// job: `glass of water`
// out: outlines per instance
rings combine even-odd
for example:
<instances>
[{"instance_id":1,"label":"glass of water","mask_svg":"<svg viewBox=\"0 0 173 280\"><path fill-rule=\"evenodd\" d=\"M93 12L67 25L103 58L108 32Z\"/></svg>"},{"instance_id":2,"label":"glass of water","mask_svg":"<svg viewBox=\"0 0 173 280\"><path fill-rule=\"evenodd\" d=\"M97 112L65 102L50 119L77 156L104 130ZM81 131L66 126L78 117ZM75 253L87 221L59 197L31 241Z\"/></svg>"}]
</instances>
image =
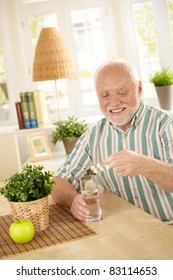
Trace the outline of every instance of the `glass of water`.
<instances>
[{"instance_id":1,"label":"glass of water","mask_svg":"<svg viewBox=\"0 0 173 280\"><path fill-rule=\"evenodd\" d=\"M87 175L81 179L80 182L80 187L83 198L86 202L86 205L89 211L89 215L88 222L98 221L102 219L102 210L99 196L99 192L97 179L96 175Z\"/></svg>"}]
</instances>

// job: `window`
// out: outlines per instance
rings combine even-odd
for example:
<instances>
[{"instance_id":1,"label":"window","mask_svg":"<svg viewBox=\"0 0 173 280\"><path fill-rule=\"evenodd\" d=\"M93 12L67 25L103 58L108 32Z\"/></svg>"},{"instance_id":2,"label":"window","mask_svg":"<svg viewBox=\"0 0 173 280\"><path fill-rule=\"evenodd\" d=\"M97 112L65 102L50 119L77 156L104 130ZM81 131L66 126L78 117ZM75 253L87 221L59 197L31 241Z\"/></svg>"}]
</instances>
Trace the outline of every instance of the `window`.
<instances>
[{"instance_id":1,"label":"window","mask_svg":"<svg viewBox=\"0 0 173 280\"><path fill-rule=\"evenodd\" d=\"M46 91L48 109L50 121L56 121L57 115L56 95L55 91L58 90L61 115L63 118L73 114L80 116L96 115L100 113L97 98L95 92L93 81L93 76L96 69L100 64L108 58L108 51L106 48L105 40L110 38L104 34L105 24L106 26L104 1L96 1L95 5L92 0L91 5L86 6L81 4L84 8L75 8L76 5L59 7L57 4L51 9L49 4L49 10L45 13L48 3L40 4L43 12L40 12L40 9L33 10L29 9L25 5L24 14L27 24L28 24L32 48L32 57L34 57L34 52L37 40L39 36L42 27L55 26L62 36L68 47L75 64L77 72L77 79L73 81L61 80L56 81L57 87L55 89L55 84L51 81L37 83L36 87ZM64 18L68 18L67 24L62 18L62 14Z\"/></svg>"},{"instance_id":2,"label":"window","mask_svg":"<svg viewBox=\"0 0 173 280\"><path fill-rule=\"evenodd\" d=\"M148 73L151 73L156 70L159 66L160 65L159 54L157 39L156 34L156 28L155 24L154 17L153 5L151 1L146 1L148 2L134 3L132 4L133 20L134 18L135 28L135 32L138 51L138 60L140 65L141 73L142 78L143 76L143 81L147 82L148 80Z\"/></svg>"},{"instance_id":3,"label":"window","mask_svg":"<svg viewBox=\"0 0 173 280\"><path fill-rule=\"evenodd\" d=\"M75 42L77 62L79 71L80 87L82 95L82 99L84 107L84 113L86 114L90 113L91 114L95 114L95 109L97 102L97 98L94 92L93 75L95 70L101 62L106 60L107 58L106 50L105 46L103 30L103 24L101 16L101 10L98 6L93 8L81 9L71 11L71 18L73 29L73 34Z\"/></svg>"},{"instance_id":4,"label":"window","mask_svg":"<svg viewBox=\"0 0 173 280\"><path fill-rule=\"evenodd\" d=\"M119 1L113 0L93 0L81 1L75 0L71 1L67 0L23 0L7 1L3 0L1 5L0 14L0 82L0 106L1 110L0 119L0 125L17 123L17 118L14 103L19 100L19 92L23 91L39 89L44 89L46 93L49 117L52 122L56 119L56 90L54 81L41 82L37 83L32 81L32 68L35 48L38 37L42 28L48 26L56 26L67 45L76 68L76 79L72 81L67 79L59 80L56 83L60 98L60 103L61 117L66 119L68 115L75 115L79 117L87 117L100 114L100 110L95 92L93 81L93 76L96 69L100 64L106 60L122 57L134 63L140 74L144 86L143 95L144 99L152 105L158 105L156 93L154 88L149 81L149 75L162 65L169 66L173 69L173 0L123 0Z\"/></svg>"},{"instance_id":5,"label":"window","mask_svg":"<svg viewBox=\"0 0 173 280\"><path fill-rule=\"evenodd\" d=\"M173 32L173 0L159 0L159 4L157 0L130 0L126 6L127 1L122 0L121 5L122 3L121 9L125 12L123 17L128 19L124 23L124 31L128 27L128 32L130 35L126 40L126 45L128 49L128 55L130 60L134 62L138 68L143 84L143 97L147 103L158 106L158 103L154 86L149 82L150 75L162 66L168 66L173 69L173 45L171 39ZM170 32L169 34L168 29Z\"/></svg>"},{"instance_id":6,"label":"window","mask_svg":"<svg viewBox=\"0 0 173 280\"><path fill-rule=\"evenodd\" d=\"M135 29L135 35L136 39L137 47L138 62L140 67L140 73L144 87L143 93L143 97L151 102L151 99L155 99L153 86L149 82L149 75L156 71L160 65L159 50L159 46L157 41L156 30L156 24L154 18L153 4L152 1L143 1L139 3L132 3L132 8L133 18Z\"/></svg>"},{"instance_id":7,"label":"window","mask_svg":"<svg viewBox=\"0 0 173 280\"><path fill-rule=\"evenodd\" d=\"M9 116L9 102L7 89L6 76L4 64L4 62L3 51L2 46L0 41L0 120L4 122L8 120Z\"/></svg>"}]
</instances>

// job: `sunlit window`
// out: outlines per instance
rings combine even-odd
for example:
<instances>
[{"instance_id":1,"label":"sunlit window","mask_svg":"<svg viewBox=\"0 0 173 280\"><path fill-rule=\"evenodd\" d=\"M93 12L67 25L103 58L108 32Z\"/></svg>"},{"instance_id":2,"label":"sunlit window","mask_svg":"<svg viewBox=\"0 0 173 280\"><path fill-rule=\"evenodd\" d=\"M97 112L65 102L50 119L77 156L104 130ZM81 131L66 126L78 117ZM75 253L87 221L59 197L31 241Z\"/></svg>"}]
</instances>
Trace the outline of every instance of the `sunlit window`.
<instances>
[{"instance_id":1,"label":"sunlit window","mask_svg":"<svg viewBox=\"0 0 173 280\"><path fill-rule=\"evenodd\" d=\"M148 2L136 3L138 4L133 4L133 13L135 24L136 34L136 38L138 50L138 58L140 65L141 76L142 76L144 82L148 82L148 73L153 73L158 67L160 63L159 58L159 53L156 35L156 31L153 11L153 7L152 2Z\"/></svg>"},{"instance_id":2,"label":"sunlit window","mask_svg":"<svg viewBox=\"0 0 173 280\"><path fill-rule=\"evenodd\" d=\"M156 29L153 9L153 5L152 1L146 1L138 3L133 3L132 6L135 30L137 53L140 70L140 77L142 81L143 85L143 98L150 104L157 105L155 97L155 91L152 84L149 81L150 75L154 72L160 67L159 48L156 35Z\"/></svg>"},{"instance_id":3,"label":"sunlit window","mask_svg":"<svg viewBox=\"0 0 173 280\"><path fill-rule=\"evenodd\" d=\"M84 109L92 111L92 107L96 111L95 106L93 107L91 106L96 105L98 101L95 93L94 94L93 76L96 69L102 62L106 60L107 56L105 46L103 30L103 23L101 17L101 13L100 8L96 7L97 8L93 8L74 10L71 13L71 18L73 27L73 31L75 43L77 60L78 64L78 68L80 72L80 83L82 94Z\"/></svg>"},{"instance_id":4,"label":"sunlit window","mask_svg":"<svg viewBox=\"0 0 173 280\"><path fill-rule=\"evenodd\" d=\"M101 13L100 8L97 7L91 8L72 10L70 14L73 30L74 50L77 61L76 67L79 74L78 81L79 82L78 93L82 95L83 115L91 114L90 115L99 113L99 107L97 112L96 108L98 101L94 90L93 77L95 70L106 58L106 52L104 40L103 27L103 23L101 19ZM56 13L51 13L49 14L44 14L36 16L32 16L28 17L28 21L30 30L33 52L33 56L39 35L43 27L54 26L58 29L58 19ZM41 82L37 83L37 87L41 89L43 87L46 92L49 117L52 122L56 118L57 112L55 87L54 81ZM72 94L74 90L68 94L68 92L66 80L58 80L56 83L59 96L59 100L61 111L69 113L68 112L70 106L69 94Z\"/></svg>"},{"instance_id":5,"label":"sunlit window","mask_svg":"<svg viewBox=\"0 0 173 280\"><path fill-rule=\"evenodd\" d=\"M1 44L0 45L0 120L3 121L7 121L9 117L9 104L7 88L6 79L5 69L4 67L3 50Z\"/></svg>"},{"instance_id":6,"label":"sunlit window","mask_svg":"<svg viewBox=\"0 0 173 280\"><path fill-rule=\"evenodd\" d=\"M167 0L168 14L169 24L171 37L172 47L173 45L173 0L169 1L171 0Z\"/></svg>"},{"instance_id":7,"label":"sunlit window","mask_svg":"<svg viewBox=\"0 0 173 280\"><path fill-rule=\"evenodd\" d=\"M0 119L3 123L14 124L16 115L14 103L19 97L19 90L42 89L46 94L49 118L52 123L57 117L57 98L56 91L58 91L61 116L65 119L68 115L75 114L82 118L101 114L94 86L93 78L96 68L105 61L113 58L122 57L130 61L136 65L143 83L143 95L148 103L155 106L156 97L154 89L149 81L150 72L152 73L162 65L169 65L173 67L172 57L173 41L173 0L161 0L157 1L147 0L123 0L119 1L113 0L89 0L85 1L69 0L17 0L13 1L2 1L4 9L0 9ZM61 79L56 81L32 82L32 68L36 44L40 33L43 27L50 27L55 26L62 36L69 50L76 69L76 78L72 81L68 79Z\"/></svg>"}]
</instances>

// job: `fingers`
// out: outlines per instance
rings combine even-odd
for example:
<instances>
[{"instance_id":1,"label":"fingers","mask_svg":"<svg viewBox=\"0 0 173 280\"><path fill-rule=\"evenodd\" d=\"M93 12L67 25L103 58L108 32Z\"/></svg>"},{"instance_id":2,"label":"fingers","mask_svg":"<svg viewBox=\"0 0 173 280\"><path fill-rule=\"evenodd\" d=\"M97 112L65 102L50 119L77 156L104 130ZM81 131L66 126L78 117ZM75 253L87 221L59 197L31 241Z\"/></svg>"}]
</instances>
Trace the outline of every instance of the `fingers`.
<instances>
[{"instance_id":1,"label":"fingers","mask_svg":"<svg viewBox=\"0 0 173 280\"><path fill-rule=\"evenodd\" d=\"M105 160L103 162L104 165L108 165L109 167L116 166L114 165L118 162L117 161L121 162L119 161L126 156L124 154L125 152L125 150L121 150L121 151L115 153L111 155Z\"/></svg>"},{"instance_id":2,"label":"fingers","mask_svg":"<svg viewBox=\"0 0 173 280\"><path fill-rule=\"evenodd\" d=\"M110 168L116 169L117 168L122 166L123 164L122 159L123 158L119 157L119 153L115 153L117 154L113 154L106 159L103 163L105 165L109 167Z\"/></svg>"},{"instance_id":3,"label":"fingers","mask_svg":"<svg viewBox=\"0 0 173 280\"><path fill-rule=\"evenodd\" d=\"M73 216L78 219L82 221L87 221L87 220L89 216L89 212L87 208L86 207L86 203L83 199L81 195L82 194L77 194L73 200L70 210Z\"/></svg>"},{"instance_id":4,"label":"fingers","mask_svg":"<svg viewBox=\"0 0 173 280\"><path fill-rule=\"evenodd\" d=\"M109 166L109 168L111 168L116 172L118 176L133 176L138 174L139 172L139 155L138 155L132 151L126 150L120 150L122 151L113 154L107 158L103 163Z\"/></svg>"}]
</instances>

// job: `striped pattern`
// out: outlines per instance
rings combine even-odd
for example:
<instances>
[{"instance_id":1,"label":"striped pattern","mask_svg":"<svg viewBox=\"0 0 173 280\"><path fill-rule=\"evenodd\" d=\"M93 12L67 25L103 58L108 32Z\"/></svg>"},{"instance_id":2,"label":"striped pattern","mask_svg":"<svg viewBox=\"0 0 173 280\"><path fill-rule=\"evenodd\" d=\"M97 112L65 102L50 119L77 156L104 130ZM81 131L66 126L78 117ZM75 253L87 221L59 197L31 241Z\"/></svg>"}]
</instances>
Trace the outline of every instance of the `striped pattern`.
<instances>
[{"instance_id":1,"label":"striped pattern","mask_svg":"<svg viewBox=\"0 0 173 280\"><path fill-rule=\"evenodd\" d=\"M117 127L112 125L104 118L91 128L86 131L81 137L77 144L75 149L67 159L66 163L60 168L57 175L66 179L76 187L78 186L78 179L85 174L92 164L95 164L104 160L110 155L122 149L129 149L141 154L147 155L162 161L170 163L173 163L173 116L171 116L165 112L146 105L141 100L141 105L138 111L134 117L130 129L126 132L124 132ZM101 184L107 189L159 219L163 221L173 222L173 193L169 193L164 191L145 177L141 176L127 177L120 177L111 169L102 171L98 174L98 178Z\"/></svg>"}]
</instances>

